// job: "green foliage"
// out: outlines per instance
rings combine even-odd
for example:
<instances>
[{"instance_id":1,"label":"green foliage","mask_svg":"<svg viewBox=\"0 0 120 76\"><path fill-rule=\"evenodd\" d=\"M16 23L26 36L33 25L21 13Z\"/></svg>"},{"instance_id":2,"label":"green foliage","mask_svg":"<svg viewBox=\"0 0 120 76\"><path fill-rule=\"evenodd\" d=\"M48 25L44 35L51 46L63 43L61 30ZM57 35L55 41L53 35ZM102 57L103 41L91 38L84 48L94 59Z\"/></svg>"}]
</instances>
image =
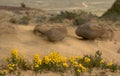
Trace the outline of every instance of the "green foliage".
<instances>
[{"instance_id":1,"label":"green foliage","mask_svg":"<svg viewBox=\"0 0 120 76\"><path fill-rule=\"evenodd\" d=\"M78 18L74 20L73 23L76 27L77 26L85 23L90 20L82 18Z\"/></svg>"},{"instance_id":2,"label":"green foliage","mask_svg":"<svg viewBox=\"0 0 120 76\"><path fill-rule=\"evenodd\" d=\"M62 12L64 11L60 12L60 14L54 15L50 18L50 21L55 22L63 22L63 20L68 19L68 20L72 20L73 21L73 25L79 25L83 24L93 18L99 18L97 16L91 13L88 13L84 11L77 11L79 12L71 11L73 12L67 11Z\"/></svg>"},{"instance_id":3,"label":"green foliage","mask_svg":"<svg viewBox=\"0 0 120 76\"><path fill-rule=\"evenodd\" d=\"M44 16L38 16L35 21L37 23L41 23L46 21L48 19Z\"/></svg>"},{"instance_id":4,"label":"green foliage","mask_svg":"<svg viewBox=\"0 0 120 76\"><path fill-rule=\"evenodd\" d=\"M77 13L68 11L63 11L65 12L61 11L60 14L55 15L50 18L50 21L59 22L61 22L65 19L71 20L75 19L78 15Z\"/></svg>"},{"instance_id":5,"label":"green foliage","mask_svg":"<svg viewBox=\"0 0 120 76\"><path fill-rule=\"evenodd\" d=\"M97 18L95 19L99 18L95 15L91 13L88 13L84 11L81 11L79 15L76 19L73 20L73 25L74 25L78 26L83 24L91 20L92 19Z\"/></svg>"},{"instance_id":6,"label":"green foliage","mask_svg":"<svg viewBox=\"0 0 120 76\"><path fill-rule=\"evenodd\" d=\"M30 18L28 16L24 16L21 18L20 19L18 23L21 24L25 24L25 25L29 24Z\"/></svg>"},{"instance_id":7,"label":"green foliage","mask_svg":"<svg viewBox=\"0 0 120 76\"><path fill-rule=\"evenodd\" d=\"M15 71L19 69L24 70L29 70L31 68L29 64L30 63L26 63L28 62L24 60L26 59L22 58L24 57L19 55L17 50L12 50L11 52L11 56L6 58L7 64L7 66L6 66L8 69L10 73L14 73Z\"/></svg>"},{"instance_id":8,"label":"green foliage","mask_svg":"<svg viewBox=\"0 0 120 76\"><path fill-rule=\"evenodd\" d=\"M73 72L75 76L83 76L81 75L85 72L87 72L91 75L92 72L94 68L100 69L104 69L104 70L106 69L112 71L110 72L115 72L119 70L120 70L120 66L117 66L119 65L112 63L114 62L108 62L110 63L105 62L102 57L102 53L99 51L96 52L95 55L86 55L82 57L78 56L66 58L67 57L64 57L58 53L54 52L50 53L49 55L45 56L42 58L40 58L39 54L36 54L32 60L34 61L31 64L27 61L23 58L25 57L19 55L17 50L12 50L11 55L12 56L7 57L6 62L7 60L7 64L5 64L5 66L0 67L0 76L4 76L8 74L8 73L12 73L17 75L20 76L21 74L20 70L30 70L35 72L35 74L40 73L46 71L59 72L64 73L62 72L67 72L69 70Z\"/></svg>"},{"instance_id":9,"label":"green foliage","mask_svg":"<svg viewBox=\"0 0 120 76\"><path fill-rule=\"evenodd\" d=\"M9 21L14 24L18 23L16 22L18 21L14 18L11 18Z\"/></svg>"},{"instance_id":10,"label":"green foliage","mask_svg":"<svg viewBox=\"0 0 120 76\"><path fill-rule=\"evenodd\" d=\"M29 24L30 18L27 16L23 16L17 19L18 18L11 18L9 21L14 24L22 24L26 25Z\"/></svg>"},{"instance_id":11,"label":"green foliage","mask_svg":"<svg viewBox=\"0 0 120 76\"><path fill-rule=\"evenodd\" d=\"M21 3L21 7L24 8L26 8L26 5L23 3Z\"/></svg>"}]
</instances>

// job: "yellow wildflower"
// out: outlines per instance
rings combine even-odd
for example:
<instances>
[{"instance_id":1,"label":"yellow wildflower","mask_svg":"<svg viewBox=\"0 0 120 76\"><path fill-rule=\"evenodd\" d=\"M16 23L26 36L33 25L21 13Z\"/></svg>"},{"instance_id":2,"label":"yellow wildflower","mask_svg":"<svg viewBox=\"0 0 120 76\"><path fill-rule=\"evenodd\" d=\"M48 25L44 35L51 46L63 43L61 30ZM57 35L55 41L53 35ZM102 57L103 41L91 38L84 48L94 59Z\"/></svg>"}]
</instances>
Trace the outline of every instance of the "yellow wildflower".
<instances>
[{"instance_id":1,"label":"yellow wildflower","mask_svg":"<svg viewBox=\"0 0 120 76\"><path fill-rule=\"evenodd\" d=\"M34 57L33 61L34 59L34 64L41 65L42 64L42 60L40 58L39 54L35 54Z\"/></svg>"},{"instance_id":2,"label":"yellow wildflower","mask_svg":"<svg viewBox=\"0 0 120 76\"><path fill-rule=\"evenodd\" d=\"M82 68L84 66L81 64L77 65Z\"/></svg>"},{"instance_id":3,"label":"yellow wildflower","mask_svg":"<svg viewBox=\"0 0 120 76\"><path fill-rule=\"evenodd\" d=\"M82 69L82 72L86 72L87 68L85 67L81 64L79 64L78 67Z\"/></svg>"},{"instance_id":4,"label":"yellow wildflower","mask_svg":"<svg viewBox=\"0 0 120 76\"><path fill-rule=\"evenodd\" d=\"M6 73L7 75L7 70L2 70L1 73L5 75Z\"/></svg>"},{"instance_id":5,"label":"yellow wildflower","mask_svg":"<svg viewBox=\"0 0 120 76\"><path fill-rule=\"evenodd\" d=\"M55 64L61 62L61 57L63 57L59 54L55 52L51 52L53 53L50 53L49 57L52 63Z\"/></svg>"},{"instance_id":6,"label":"yellow wildflower","mask_svg":"<svg viewBox=\"0 0 120 76\"><path fill-rule=\"evenodd\" d=\"M86 57L85 58L85 62L90 62L91 61L90 58Z\"/></svg>"},{"instance_id":7,"label":"yellow wildflower","mask_svg":"<svg viewBox=\"0 0 120 76\"><path fill-rule=\"evenodd\" d=\"M65 57L61 57L61 62L66 62L67 60L67 58Z\"/></svg>"},{"instance_id":8,"label":"yellow wildflower","mask_svg":"<svg viewBox=\"0 0 120 76\"><path fill-rule=\"evenodd\" d=\"M80 73L82 71L79 69L77 69L77 72Z\"/></svg>"},{"instance_id":9,"label":"yellow wildflower","mask_svg":"<svg viewBox=\"0 0 120 76\"><path fill-rule=\"evenodd\" d=\"M15 64L8 64L8 67L15 67Z\"/></svg>"},{"instance_id":10,"label":"yellow wildflower","mask_svg":"<svg viewBox=\"0 0 120 76\"><path fill-rule=\"evenodd\" d=\"M87 68L83 66L80 68L82 68L82 72L86 72Z\"/></svg>"},{"instance_id":11,"label":"yellow wildflower","mask_svg":"<svg viewBox=\"0 0 120 76\"><path fill-rule=\"evenodd\" d=\"M72 64L76 67L78 66L78 62L76 61Z\"/></svg>"},{"instance_id":12,"label":"yellow wildflower","mask_svg":"<svg viewBox=\"0 0 120 76\"><path fill-rule=\"evenodd\" d=\"M113 64L113 62L110 62L106 65L108 66L112 66Z\"/></svg>"},{"instance_id":13,"label":"yellow wildflower","mask_svg":"<svg viewBox=\"0 0 120 76\"><path fill-rule=\"evenodd\" d=\"M18 50L12 50L11 53L12 56L16 58L18 57Z\"/></svg>"},{"instance_id":14,"label":"yellow wildflower","mask_svg":"<svg viewBox=\"0 0 120 76\"><path fill-rule=\"evenodd\" d=\"M43 60L45 64L49 64L51 60L48 56L44 56Z\"/></svg>"},{"instance_id":15,"label":"yellow wildflower","mask_svg":"<svg viewBox=\"0 0 120 76\"><path fill-rule=\"evenodd\" d=\"M74 61L74 57L70 57L68 60L73 63Z\"/></svg>"},{"instance_id":16,"label":"yellow wildflower","mask_svg":"<svg viewBox=\"0 0 120 76\"><path fill-rule=\"evenodd\" d=\"M65 67L68 67L68 64L67 63L63 63L64 68Z\"/></svg>"},{"instance_id":17,"label":"yellow wildflower","mask_svg":"<svg viewBox=\"0 0 120 76\"><path fill-rule=\"evenodd\" d=\"M8 57L7 56L5 60L8 61L9 61L10 58Z\"/></svg>"},{"instance_id":18,"label":"yellow wildflower","mask_svg":"<svg viewBox=\"0 0 120 76\"><path fill-rule=\"evenodd\" d=\"M76 59L81 59L81 57L79 56L75 56Z\"/></svg>"},{"instance_id":19,"label":"yellow wildflower","mask_svg":"<svg viewBox=\"0 0 120 76\"><path fill-rule=\"evenodd\" d=\"M12 67L8 67L9 70L14 71L14 68Z\"/></svg>"},{"instance_id":20,"label":"yellow wildflower","mask_svg":"<svg viewBox=\"0 0 120 76\"><path fill-rule=\"evenodd\" d=\"M103 58L100 62L100 64L104 63L104 62Z\"/></svg>"},{"instance_id":21,"label":"yellow wildflower","mask_svg":"<svg viewBox=\"0 0 120 76\"><path fill-rule=\"evenodd\" d=\"M37 64L33 67L38 68L40 66Z\"/></svg>"}]
</instances>

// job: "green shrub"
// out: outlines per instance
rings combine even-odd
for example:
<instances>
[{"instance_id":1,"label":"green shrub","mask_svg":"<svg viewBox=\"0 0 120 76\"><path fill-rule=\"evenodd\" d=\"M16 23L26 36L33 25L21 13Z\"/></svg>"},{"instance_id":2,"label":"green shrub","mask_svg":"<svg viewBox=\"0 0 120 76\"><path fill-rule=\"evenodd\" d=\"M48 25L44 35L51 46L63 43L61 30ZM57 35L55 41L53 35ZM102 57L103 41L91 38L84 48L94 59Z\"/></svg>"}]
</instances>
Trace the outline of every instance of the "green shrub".
<instances>
[{"instance_id":1,"label":"green shrub","mask_svg":"<svg viewBox=\"0 0 120 76\"><path fill-rule=\"evenodd\" d=\"M98 69L104 70L106 69L112 72L120 71L120 66L117 65L112 62L107 63L103 60L102 55L103 54L99 51L96 52L95 55L86 55L82 57L79 56L71 57L68 58L63 56L56 52L52 52L48 55L41 58L39 54L35 54L32 60L34 62L30 63L25 60L23 56L19 55L19 54L17 50L12 50L11 52L11 56L8 56L6 59L7 64L4 63L5 67L2 67L4 66L0 64L0 76L5 76L9 74L9 73L18 74L15 76L20 76L21 73L20 70L22 71L23 70L30 70L35 72L35 74L48 71L63 73L69 71L71 71L71 75L72 73L76 74L73 76L82 76L83 73L88 72L89 74L89 76L91 76L92 71L97 68ZM30 64L32 65L29 65Z\"/></svg>"},{"instance_id":2,"label":"green shrub","mask_svg":"<svg viewBox=\"0 0 120 76\"><path fill-rule=\"evenodd\" d=\"M65 12L61 11L60 14L55 15L50 18L50 21L59 22L61 22L65 19L71 20L75 19L78 15L77 13L68 11L63 11Z\"/></svg>"},{"instance_id":3,"label":"green shrub","mask_svg":"<svg viewBox=\"0 0 120 76\"><path fill-rule=\"evenodd\" d=\"M26 6L24 2L22 4L21 2L21 7L24 8L26 8Z\"/></svg>"},{"instance_id":4,"label":"green shrub","mask_svg":"<svg viewBox=\"0 0 120 76\"><path fill-rule=\"evenodd\" d=\"M91 13L88 13L84 11L81 11L79 15L75 20L74 18L73 25L79 26L77 25L81 25L89 21L94 18L99 18L97 16Z\"/></svg>"},{"instance_id":5,"label":"green shrub","mask_svg":"<svg viewBox=\"0 0 120 76\"><path fill-rule=\"evenodd\" d=\"M45 22L47 19L47 17L43 16L38 16L35 21L37 23Z\"/></svg>"},{"instance_id":6,"label":"green shrub","mask_svg":"<svg viewBox=\"0 0 120 76\"><path fill-rule=\"evenodd\" d=\"M8 21L14 24L18 23L17 22L16 18L12 18Z\"/></svg>"},{"instance_id":7,"label":"green shrub","mask_svg":"<svg viewBox=\"0 0 120 76\"><path fill-rule=\"evenodd\" d=\"M29 24L30 18L28 16L24 16L21 18L20 19L18 22L20 24L25 24L25 25Z\"/></svg>"},{"instance_id":8,"label":"green shrub","mask_svg":"<svg viewBox=\"0 0 120 76\"><path fill-rule=\"evenodd\" d=\"M85 23L90 20L82 18L78 18L73 21L73 25L77 25L75 26L80 25Z\"/></svg>"},{"instance_id":9,"label":"green shrub","mask_svg":"<svg viewBox=\"0 0 120 76\"><path fill-rule=\"evenodd\" d=\"M14 18L14 17L9 20L11 23L16 24L25 24L25 25L29 24L30 18L27 16L23 16L23 17L16 19L18 18Z\"/></svg>"}]
</instances>

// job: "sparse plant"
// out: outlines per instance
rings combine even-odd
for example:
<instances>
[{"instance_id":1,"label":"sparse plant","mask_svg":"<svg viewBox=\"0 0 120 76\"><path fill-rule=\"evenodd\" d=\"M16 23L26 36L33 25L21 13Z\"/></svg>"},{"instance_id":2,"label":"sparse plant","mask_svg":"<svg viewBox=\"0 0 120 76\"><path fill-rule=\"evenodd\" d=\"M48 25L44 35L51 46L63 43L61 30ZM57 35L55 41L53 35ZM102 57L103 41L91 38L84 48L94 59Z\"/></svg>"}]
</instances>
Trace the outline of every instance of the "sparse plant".
<instances>
[{"instance_id":1,"label":"sparse plant","mask_svg":"<svg viewBox=\"0 0 120 76\"><path fill-rule=\"evenodd\" d=\"M41 71L41 67L42 61L40 58L39 54L36 54L33 59L33 69L35 72L36 73L40 72Z\"/></svg>"},{"instance_id":2,"label":"sparse plant","mask_svg":"<svg viewBox=\"0 0 120 76\"><path fill-rule=\"evenodd\" d=\"M72 20L76 18L78 15L78 13L67 11L61 11L60 14L55 15L50 18L50 21L59 22L63 22L64 19Z\"/></svg>"},{"instance_id":3,"label":"sparse plant","mask_svg":"<svg viewBox=\"0 0 120 76\"><path fill-rule=\"evenodd\" d=\"M9 21L14 24L18 23L17 22L16 18L11 18Z\"/></svg>"},{"instance_id":4,"label":"sparse plant","mask_svg":"<svg viewBox=\"0 0 120 76\"><path fill-rule=\"evenodd\" d=\"M26 6L24 2L22 2L21 5L22 8L26 8Z\"/></svg>"},{"instance_id":5,"label":"sparse plant","mask_svg":"<svg viewBox=\"0 0 120 76\"><path fill-rule=\"evenodd\" d=\"M21 18L20 19L18 23L21 24L25 24L25 25L29 24L30 18L28 16L24 16Z\"/></svg>"},{"instance_id":6,"label":"sparse plant","mask_svg":"<svg viewBox=\"0 0 120 76\"><path fill-rule=\"evenodd\" d=\"M78 26L83 24L95 18L97 19L98 17L95 15L94 14L83 11L81 11L78 17L73 20L73 25Z\"/></svg>"},{"instance_id":7,"label":"sparse plant","mask_svg":"<svg viewBox=\"0 0 120 76\"><path fill-rule=\"evenodd\" d=\"M10 57L7 57L6 62L7 60L7 64L2 65L2 67L0 67L0 76L5 76L10 73L14 74L18 76L22 75L21 74L21 71L24 70L28 70L34 71L37 76L37 73L40 73L46 71L59 72L63 73L69 70L70 70L75 73L73 74L76 76L84 76L84 73L87 72L91 75L93 71L93 69L101 69L105 70L106 69L112 71L110 72L115 72L119 70L120 70L120 66L119 66L116 64L112 62L107 63L107 62L104 61L102 57L102 53L99 51L96 52L95 55L85 55L82 57L79 56L71 57L68 58L63 56L56 52L53 52L48 55L43 57L42 59L39 55L40 54L35 54L32 60L33 60L33 64L32 62L31 65L28 66L28 63L30 62L26 62L26 60L21 56L19 54L17 50L12 50L11 55ZM29 69L28 68L29 66Z\"/></svg>"},{"instance_id":8,"label":"sparse plant","mask_svg":"<svg viewBox=\"0 0 120 76\"><path fill-rule=\"evenodd\" d=\"M46 21L47 19L47 17L43 16L38 16L36 19L36 23L41 23Z\"/></svg>"},{"instance_id":9,"label":"sparse plant","mask_svg":"<svg viewBox=\"0 0 120 76\"><path fill-rule=\"evenodd\" d=\"M18 18L14 18L14 17L9 20L9 22L13 23L14 24L25 24L25 25L29 24L30 18L31 17L25 16L21 16L23 17L16 19Z\"/></svg>"},{"instance_id":10,"label":"sparse plant","mask_svg":"<svg viewBox=\"0 0 120 76\"><path fill-rule=\"evenodd\" d=\"M48 56L44 56L42 61L42 65L44 69L51 71L62 72L64 72L69 66L67 63L66 57L64 57L59 54L55 52L52 53L51 52Z\"/></svg>"},{"instance_id":11,"label":"sparse plant","mask_svg":"<svg viewBox=\"0 0 120 76\"><path fill-rule=\"evenodd\" d=\"M23 57L19 55L17 50L12 50L11 52L11 56L6 58L7 64L7 66L6 66L8 69L10 73L12 73L16 71L18 69L20 69L25 70L30 69L29 63L26 62Z\"/></svg>"},{"instance_id":12,"label":"sparse plant","mask_svg":"<svg viewBox=\"0 0 120 76\"><path fill-rule=\"evenodd\" d=\"M7 76L5 75L9 72L5 69L1 69L3 70L0 70L0 76Z\"/></svg>"}]
</instances>

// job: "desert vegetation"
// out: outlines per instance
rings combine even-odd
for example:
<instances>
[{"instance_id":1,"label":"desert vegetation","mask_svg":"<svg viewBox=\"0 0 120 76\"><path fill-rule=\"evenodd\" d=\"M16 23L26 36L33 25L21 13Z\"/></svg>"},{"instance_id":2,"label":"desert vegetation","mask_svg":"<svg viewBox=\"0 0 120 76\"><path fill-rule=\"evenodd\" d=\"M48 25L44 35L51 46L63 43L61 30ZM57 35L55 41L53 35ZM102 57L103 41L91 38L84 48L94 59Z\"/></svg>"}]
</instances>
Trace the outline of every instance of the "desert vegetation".
<instances>
[{"instance_id":1,"label":"desert vegetation","mask_svg":"<svg viewBox=\"0 0 120 76\"><path fill-rule=\"evenodd\" d=\"M42 10L34 9L28 7L23 3L21 3L21 7L1 7L7 10L0 10L0 49L1 53L0 64L0 76L22 76L24 72L31 72L30 74L34 76L38 76L42 74L42 73L46 73L51 72L59 74L62 76L108 76L113 73L118 73L119 76L120 72L120 64L119 60L120 48L119 37L120 30L119 32L120 27L119 6L119 0L116 0L116 1L111 8L107 11L100 17L92 13L80 10L64 11L60 11L62 12L52 14ZM7 52L5 51L11 48L17 48L22 50L24 51L12 50L8 56L8 50ZM31 57L30 56L35 53L33 52L38 53ZM20 54L25 52L25 55ZM100 50L102 51L95 51L97 50L95 49ZM117 63L114 62L115 59ZM13 11L8 11L8 10L12 10ZM106 40L109 39L111 40Z\"/></svg>"},{"instance_id":2,"label":"desert vegetation","mask_svg":"<svg viewBox=\"0 0 120 76\"><path fill-rule=\"evenodd\" d=\"M106 70L108 70L112 72L117 72L115 71L119 72L120 70L120 66L119 66L113 62L112 61L110 62L106 62L102 57L102 53L99 51L96 52L95 55L84 55L82 58L81 56L69 57L68 58L63 56L56 52L51 52L49 55L42 57L41 58L39 54L35 54L32 60L27 60L25 57L25 55L20 55L18 52L18 50L11 50L11 54L4 59L3 58L4 62L5 63L0 64L1 68L0 66L0 74L1 76L5 76L9 74L14 74L18 76L18 75L21 76L21 71L25 71L29 70L34 72L35 76L37 76L37 73L41 73L46 71L57 72L64 73L70 71L75 75L73 76L84 76L84 73L88 72L88 75L92 75L93 70L96 69L100 70L101 69L105 71Z\"/></svg>"}]
</instances>

